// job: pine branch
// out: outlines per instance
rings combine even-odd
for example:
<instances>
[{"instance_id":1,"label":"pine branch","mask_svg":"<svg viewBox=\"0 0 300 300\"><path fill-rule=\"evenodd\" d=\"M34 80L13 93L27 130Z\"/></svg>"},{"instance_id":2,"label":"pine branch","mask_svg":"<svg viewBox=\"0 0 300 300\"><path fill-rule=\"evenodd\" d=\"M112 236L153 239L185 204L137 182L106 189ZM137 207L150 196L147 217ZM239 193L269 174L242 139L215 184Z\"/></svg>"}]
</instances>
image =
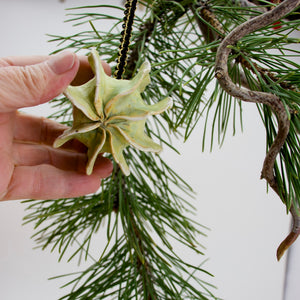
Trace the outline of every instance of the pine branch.
<instances>
[{"instance_id":1,"label":"pine branch","mask_svg":"<svg viewBox=\"0 0 300 300\"><path fill-rule=\"evenodd\" d=\"M230 123L235 133L238 116L242 127L242 102L255 102L266 128L267 152L262 174L279 195L294 215L296 232L299 228L299 219L294 212L300 205L300 184L298 178L300 171L300 146L298 134L300 130L299 105L300 66L285 55L289 44L299 42L288 35L299 26L299 21L281 20L282 28L273 29L273 17L281 18L285 13L278 15L279 7L268 11L266 16L273 16L262 24L256 20L266 19L263 13L269 6L254 6L248 0L238 1L214 0L210 1L181 0L144 0L145 14L141 17L136 16L132 31L125 77L131 78L144 60L148 59L152 65L152 82L142 95L148 104L155 103L167 96L173 97L174 109L151 121L146 128L147 134L171 150L177 151L172 144L173 136L183 136L185 141L204 117L203 150L207 133L211 129L211 149L217 131L219 145L223 143ZM176 255L171 242L176 241L193 253L203 254L196 237L204 234L202 226L188 217L194 210L190 203L192 189L161 157L128 148L125 155L133 173L128 177L124 177L116 165L111 178L102 181L102 189L93 195L77 198L30 202L29 213L25 220L36 224L37 231L34 237L42 248L50 247L60 253L60 259L69 255L69 259L90 259L90 249L94 235L98 232L101 225L106 222L106 246L98 258L92 258L92 266L77 275L67 284L74 287L64 299L215 299L209 290L213 287L202 278L209 274L196 264L184 261ZM87 49L96 47L104 60L110 61L114 72L120 41L122 16L104 14L103 9L108 7L122 13L123 8L111 5L82 6L71 11L70 18L79 28L81 24L90 24L90 29L70 36L52 36L52 40L59 43L60 50L68 48L86 53ZM58 98L52 104L57 109L51 116L69 125L72 121L71 104L64 98ZM116 22L108 32L101 32L101 22L108 19ZM281 56L267 52L275 46L281 52ZM296 50L288 55L300 57L300 52ZM290 4L296 1L286 0L280 8ZM221 84L216 84L215 75L219 78ZM70 255L68 250L72 244L74 247Z\"/></svg>"}]
</instances>

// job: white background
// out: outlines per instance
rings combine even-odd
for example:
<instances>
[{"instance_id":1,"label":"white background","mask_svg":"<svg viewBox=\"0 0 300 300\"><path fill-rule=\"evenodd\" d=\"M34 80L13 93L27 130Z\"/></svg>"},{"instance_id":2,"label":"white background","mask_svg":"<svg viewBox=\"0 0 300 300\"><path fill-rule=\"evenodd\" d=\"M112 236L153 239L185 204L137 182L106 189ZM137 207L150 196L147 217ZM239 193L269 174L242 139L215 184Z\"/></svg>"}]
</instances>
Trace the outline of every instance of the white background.
<instances>
[{"instance_id":1,"label":"white background","mask_svg":"<svg viewBox=\"0 0 300 300\"><path fill-rule=\"evenodd\" d=\"M177 143L181 156L166 151L162 154L168 161L191 185L198 194L194 204L198 208L197 217L200 223L209 227L208 237L198 237L206 247L205 254L209 259L205 268L216 276L210 281L219 288L214 293L221 298L228 300L282 300L285 264L285 257L278 263L275 255L277 247L288 231L289 219L281 202L272 192L266 193L266 183L259 179L265 152L265 143L264 128L254 105L244 103L244 133L238 132L234 137L229 134L222 149L215 147L212 153L201 153L201 128L196 129L187 144ZM34 250L35 244L29 237L34 233L31 225L21 226L25 206L18 201L0 202L0 298L7 300L27 299L34 300L54 300L65 294L66 290L59 290L60 281L48 281L49 277L78 270L75 263L57 262L57 254L48 251ZM0 56L46 54L54 50L57 45L48 43L46 34L69 34L81 29L72 28L70 24L62 22L66 19L64 8L86 4L108 3L107 1L75 0L68 0L62 3L57 0L0 0ZM47 105L31 109L33 114L47 115ZM195 260L203 261L203 257L195 257ZM111 5L120 1L114 0L110 2ZM182 256L186 255L182 248Z\"/></svg>"}]
</instances>

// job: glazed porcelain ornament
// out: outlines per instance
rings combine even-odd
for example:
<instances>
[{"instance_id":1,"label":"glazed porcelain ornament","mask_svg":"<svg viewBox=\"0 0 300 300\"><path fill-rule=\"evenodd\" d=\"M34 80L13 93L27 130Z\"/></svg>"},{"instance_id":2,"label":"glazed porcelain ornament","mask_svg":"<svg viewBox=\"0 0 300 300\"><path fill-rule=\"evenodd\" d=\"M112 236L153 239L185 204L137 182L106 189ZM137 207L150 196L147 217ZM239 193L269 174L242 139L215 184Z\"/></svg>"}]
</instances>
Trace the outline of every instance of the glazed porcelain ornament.
<instances>
[{"instance_id":1,"label":"glazed porcelain ornament","mask_svg":"<svg viewBox=\"0 0 300 300\"><path fill-rule=\"evenodd\" d=\"M142 99L141 94L150 82L150 64L146 61L140 68L135 77L130 80L119 80L106 75L102 66L100 58L96 49L92 49L91 53L88 58L92 69L95 75L93 79L80 86L70 86L65 90L64 94L73 103L73 123L72 128L68 129L54 141L54 147L59 147L71 139L77 139L88 147L88 160L86 168L86 173L91 175L96 158L99 153L107 152L111 153L125 175L129 175L130 171L123 155L123 151L127 146L131 146L143 151L149 151L158 153L162 150L161 146L153 141L150 137L145 134L145 124L148 117L152 115L160 114L172 106L172 98L166 98L159 102L153 105L147 105Z\"/></svg>"}]
</instances>

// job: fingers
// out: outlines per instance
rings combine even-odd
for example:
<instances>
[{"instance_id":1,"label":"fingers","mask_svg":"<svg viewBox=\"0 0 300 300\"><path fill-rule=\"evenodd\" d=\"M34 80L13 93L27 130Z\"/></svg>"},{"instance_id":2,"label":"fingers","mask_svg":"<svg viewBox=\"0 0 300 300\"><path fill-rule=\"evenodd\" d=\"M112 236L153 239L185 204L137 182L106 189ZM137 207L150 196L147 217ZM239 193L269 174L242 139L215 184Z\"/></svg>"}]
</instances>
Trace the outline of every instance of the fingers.
<instances>
[{"instance_id":1,"label":"fingers","mask_svg":"<svg viewBox=\"0 0 300 300\"><path fill-rule=\"evenodd\" d=\"M45 61L32 65L4 67L0 68L0 100L1 98L0 109L3 112L9 112L22 107L27 107L37 105L43 103L52 99L61 93L70 83L74 79L79 67L79 61L76 55L71 52L66 51L55 55L51 56Z\"/></svg>"},{"instance_id":2,"label":"fingers","mask_svg":"<svg viewBox=\"0 0 300 300\"><path fill-rule=\"evenodd\" d=\"M14 139L20 141L24 141L43 144L52 145L54 141L62 132L68 128L68 127L52 120L42 117L33 116L22 113L16 113L15 125L14 134Z\"/></svg>"},{"instance_id":3,"label":"fingers","mask_svg":"<svg viewBox=\"0 0 300 300\"><path fill-rule=\"evenodd\" d=\"M59 149L54 149L47 146L37 145L18 143L14 143L13 148L13 156L15 165L20 166L34 166L38 165L47 164L52 165L57 168L68 171L73 171L85 174L87 158L86 154L77 152L72 152ZM100 160L106 159L102 157L97 158Z\"/></svg>"},{"instance_id":4,"label":"fingers","mask_svg":"<svg viewBox=\"0 0 300 300\"><path fill-rule=\"evenodd\" d=\"M9 159L5 161L1 166L3 171L8 170L6 173L10 178L9 182L6 187L0 184L1 196L1 200L24 199L51 199L80 196L96 192L100 185L100 179L110 175L113 168L112 163L109 159L99 156L96 161L92 175L85 175L86 162L87 158L85 154L64 151L38 145L21 144L15 143L13 149L14 162L7 163ZM5 164L8 168L3 168Z\"/></svg>"},{"instance_id":5,"label":"fingers","mask_svg":"<svg viewBox=\"0 0 300 300\"><path fill-rule=\"evenodd\" d=\"M87 155L85 153L73 152L59 149L55 149L47 146L28 144L18 143L14 143L12 153L14 165L21 166L33 166L45 164L53 165L55 167L67 171L73 171L85 174L86 172ZM108 167L113 164L106 158L99 155L95 163L95 168L103 166L104 164Z\"/></svg>"},{"instance_id":6,"label":"fingers","mask_svg":"<svg viewBox=\"0 0 300 300\"><path fill-rule=\"evenodd\" d=\"M68 127L52 120L43 117L39 117L33 116L17 112L15 120L14 139L15 141L31 143L42 144L52 146L56 138L64 132ZM72 150L80 152L85 152L86 148L83 144L76 140L71 140L60 148Z\"/></svg>"},{"instance_id":7,"label":"fingers","mask_svg":"<svg viewBox=\"0 0 300 300\"><path fill-rule=\"evenodd\" d=\"M111 172L112 168L111 163L104 159L95 169L92 175L88 176L71 171L65 171L50 165L40 165L32 167L28 166L16 166L6 194L2 200L23 199L49 199L66 198L82 196L87 194L96 192L99 187L101 182L100 178L106 178Z\"/></svg>"}]
</instances>

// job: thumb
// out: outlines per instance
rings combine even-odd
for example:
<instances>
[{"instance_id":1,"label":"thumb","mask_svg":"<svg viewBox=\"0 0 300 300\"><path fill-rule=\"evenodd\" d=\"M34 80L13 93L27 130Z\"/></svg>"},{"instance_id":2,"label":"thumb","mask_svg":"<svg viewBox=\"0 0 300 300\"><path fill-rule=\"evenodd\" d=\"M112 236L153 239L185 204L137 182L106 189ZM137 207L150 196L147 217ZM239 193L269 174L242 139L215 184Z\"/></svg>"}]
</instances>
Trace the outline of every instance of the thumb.
<instances>
[{"instance_id":1,"label":"thumb","mask_svg":"<svg viewBox=\"0 0 300 300\"><path fill-rule=\"evenodd\" d=\"M58 54L49 56L45 61L37 64L21 66L8 66L0 68L0 112L9 112L24 107L34 106L48 101L59 95L70 83L74 79L79 67L79 61L77 57L73 52L65 51Z\"/></svg>"}]
</instances>

